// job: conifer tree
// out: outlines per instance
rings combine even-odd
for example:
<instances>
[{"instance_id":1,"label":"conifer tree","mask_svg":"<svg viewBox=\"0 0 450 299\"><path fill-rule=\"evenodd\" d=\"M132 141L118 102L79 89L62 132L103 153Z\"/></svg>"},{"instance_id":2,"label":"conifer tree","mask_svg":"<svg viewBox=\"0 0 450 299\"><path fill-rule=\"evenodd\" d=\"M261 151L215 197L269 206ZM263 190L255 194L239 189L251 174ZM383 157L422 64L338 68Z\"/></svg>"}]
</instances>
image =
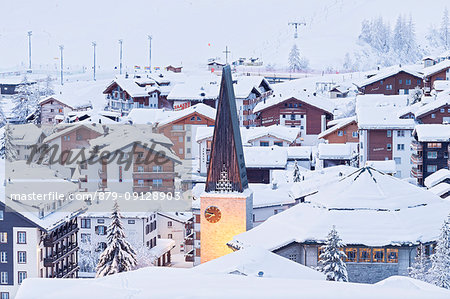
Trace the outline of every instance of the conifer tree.
<instances>
[{"instance_id":1,"label":"conifer tree","mask_svg":"<svg viewBox=\"0 0 450 299\"><path fill-rule=\"evenodd\" d=\"M430 282L438 286L445 288L450 289L450 216L445 220L441 229L441 233L436 245L435 252L431 257L432 265L430 271Z\"/></svg>"},{"instance_id":2,"label":"conifer tree","mask_svg":"<svg viewBox=\"0 0 450 299\"><path fill-rule=\"evenodd\" d=\"M299 71L301 67L302 61L301 63L300 54L298 48L296 44L294 44L290 52L289 57L289 67L291 71Z\"/></svg>"},{"instance_id":3,"label":"conifer tree","mask_svg":"<svg viewBox=\"0 0 450 299\"><path fill-rule=\"evenodd\" d=\"M132 247L125 239L121 217L117 201L114 205L111 217L112 220L107 230L107 246L100 256L97 266L97 272L96 277L101 277L122 272L130 271L137 263L135 250Z\"/></svg>"},{"instance_id":4,"label":"conifer tree","mask_svg":"<svg viewBox=\"0 0 450 299\"><path fill-rule=\"evenodd\" d=\"M319 264L321 272L322 272L326 275L326 279L330 281L341 281L348 282L348 275L346 265L344 261L346 254L339 249L345 246L339 236L334 225L327 237L326 244L320 248L324 251L320 255L320 260Z\"/></svg>"},{"instance_id":5,"label":"conifer tree","mask_svg":"<svg viewBox=\"0 0 450 299\"><path fill-rule=\"evenodd\" d=\"M3 135L0 140L0 157L9 161L13 161L17 160L18 153L16 148L12 141L13 140L12 133L12 127L8 124L5 125Z\"/></svg>"},{"instance_id":6,"label":"conifer tree","mask_svg":"<svg viewBox=\"0 0 450 299\"><path fill-rule=\"evenodd\" d=\"M295 161L293 175L293 181L296 182L300 182L301 180L301 176L298 164L296 160Z\"/></svg>"},{"instance_id":7,"label":"conifer tree","mask_svg":"<svg viewBox=\"0 0 450 299\"><path fill-rule=\"evenodd\" d=\"M421 244L417 249L417 254L415 258L415 260L413 264L409 269L409 276L415 279L421 280L427 282L429 282L429 275L430 261L428 257L426 255L424 246Z\"/></svg>"}]
</instances>

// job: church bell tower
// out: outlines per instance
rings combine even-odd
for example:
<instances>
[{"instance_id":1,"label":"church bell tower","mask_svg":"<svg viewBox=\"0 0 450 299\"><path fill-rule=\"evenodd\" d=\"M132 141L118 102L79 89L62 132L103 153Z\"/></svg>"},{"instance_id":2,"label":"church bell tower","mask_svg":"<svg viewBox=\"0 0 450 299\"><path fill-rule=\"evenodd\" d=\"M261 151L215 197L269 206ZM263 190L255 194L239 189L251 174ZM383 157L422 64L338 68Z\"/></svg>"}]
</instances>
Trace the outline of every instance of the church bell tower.
<instances>
[{"instance_id":1,"label":"church bell tower","mask_svg":"<svg viewBox=\"0 0 450 299\"><path fill-rule=\"evenodd\" d=\"M211 151L205 191L201 196L200 213L200 239L201 249L200 253L201 263L217 258L232 252L232 250L225 244L235 236L252 228L252 215L253 209L252 192L248 187L248 183L236 105L230 66L226 65L223 69Z\"/></svg>"}]
</instances>

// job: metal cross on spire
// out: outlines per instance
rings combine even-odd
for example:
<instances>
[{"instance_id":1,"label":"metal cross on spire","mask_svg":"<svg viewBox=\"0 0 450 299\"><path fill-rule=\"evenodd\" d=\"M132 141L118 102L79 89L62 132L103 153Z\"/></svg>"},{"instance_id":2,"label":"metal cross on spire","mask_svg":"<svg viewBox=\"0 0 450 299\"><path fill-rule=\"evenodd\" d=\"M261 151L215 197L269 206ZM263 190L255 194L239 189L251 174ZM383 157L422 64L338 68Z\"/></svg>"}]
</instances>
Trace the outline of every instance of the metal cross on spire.
<instances>
[{"instance_id":1,"label":"metal cross on spire","mask_svg":"<svg viewBox=\"0 0 450 299\"><path fill-rule=\"evenodd\" d=\"M228 63L228 54L232 52L230 51L229 51L227 46L226 45L226 50L222 52L226 54L226 63Z\"/></svg>"}]
</instances>

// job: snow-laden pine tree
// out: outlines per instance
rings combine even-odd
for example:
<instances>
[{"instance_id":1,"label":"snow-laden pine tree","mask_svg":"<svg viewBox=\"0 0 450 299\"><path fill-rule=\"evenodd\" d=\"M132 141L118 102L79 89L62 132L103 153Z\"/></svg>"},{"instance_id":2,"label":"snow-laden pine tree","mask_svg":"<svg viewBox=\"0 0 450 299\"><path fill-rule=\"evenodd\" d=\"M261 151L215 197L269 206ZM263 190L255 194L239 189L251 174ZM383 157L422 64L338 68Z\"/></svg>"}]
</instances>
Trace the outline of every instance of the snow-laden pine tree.
<instances>
[{"instance_id":1,"label":"snow-laden pine tree","mask_svg":"<svg viewBox=\"0 0 450 299\"><path fill-rule=\"evenodd\" d=\"M301 175L300 170L298 165L297 160L295 160L293 174L293 181L296 182L300 182L301 180Z\"/></svg>"},{"instance_id":2,"label":"snow-laden pine tree","mask_svg":"<svg viewBox=\"0 0 450 299\"><path fill-rule=\"evenodd\" d=\"M429 257L425 254L425 249L424 247L421 243L420 245L417 249L417 254L415 258L415 260L413 264L409 269L409 276L413 278L427 282L429 282L429 277L430 261Z\"/></svg>"},{"instance_id":3,"label":"snow-laden pine tree","mask_svg":"<svg viewBox=\"0 0 450 299\"><path fill-rule=\"evenodd\" d=\"M11 162L17 160L18 154L16 146L12 143L13 138L12 133L12 127L8 124L6 124L3 129L3 135L0 140L0 155L1 159L5 159Z\"/></svg>"},{"instance_id":4,"label":"snow-laden pine tree","mask_svg":"<svg viewBox=\"0 0 450 299\"><path fill-rule=\"evenodd\" d=\"M121 217L118 204L115 201L111 217L111 222L107 230L107 246L100 256L97 266L97 272L96 277L101 277L122 272L130 271L135 267L137 263L135 250L132 247L125 239Z\"/></svg>"},{"instance_id":5,"label":"snow-laden pine tree","mask_svg":"<svg viewBox=\"0 0 450 299\"><path fill-rule=\"evenodd\" d=\"M430 282L438 286L445 288L450 289L450 216L445 220L441 229L441 233L436 245L435 249L435 253L431 257L432 265L430 271Z\"/></svg>"},{"instance_id":6,"label":"snow-laden pine tree","mask_svg":"<svg viewBox=\"0 0 450 299\"><path fill-rule=\"evenodd\" d=\"M447 7L445 7L445 9L443 13L442 21L440 31L440 36L442 44L446 50L450 48L450 26L449 15Z\"/></svg>"},{"instance_id":7,"label":"snow-laden pine tree","mask_svg":"<svg viewBox=\"0 0 450 299\"><path fill-rule=\"evenodd\" d=\"M37 88L37 84L31 84L28 80L26 76L25 76L22 81L20 85L16 89L16 93L13 98L14 107L13 112L17 122L24 123L27 117L30 113L34 113L38 109L38 105L40 98L40 94Z\"/></svg>"},{"instance_id":8,"label":"snow-laden pine tree","mask_svg":"<svg viewBox=\"0 0 450 299\"><path fill-rule=\"evenodd\" d=\"M289 67L291 71L299 71L301 68L301 63L300 54L298 48L296 44L294 44L290 52L289 57Z\"/></svg>"},{"instance_id":9,"label":"snow-laden pine tree","mask_svg":"<svg viewBox=\"0 0 450 299\"><path fill-rule=\"evenodd\" d=\"M322 252L320 255L320 260L319 265L321 273L322 272L326 275L326 279L330 281L341 281L348 282L348 275L346 265L344 261L346 254L339 249L345 246L339 236L334 225L332 229L328 235L325 244L321 248Z\"/></svg>"}]
</instances>

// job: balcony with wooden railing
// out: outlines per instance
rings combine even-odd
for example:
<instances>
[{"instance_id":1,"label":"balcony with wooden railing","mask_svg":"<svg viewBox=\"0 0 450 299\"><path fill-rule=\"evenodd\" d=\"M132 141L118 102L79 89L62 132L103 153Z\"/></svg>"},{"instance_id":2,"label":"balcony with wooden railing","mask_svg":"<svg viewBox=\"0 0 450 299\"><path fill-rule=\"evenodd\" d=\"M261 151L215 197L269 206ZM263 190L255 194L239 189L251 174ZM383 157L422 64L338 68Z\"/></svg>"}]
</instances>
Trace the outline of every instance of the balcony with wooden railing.
<instances>
[{"instance_id":1,"label":"balcony with wooden railing","mask_svg":"<svg viewBox=\"0 0 450 299\"><path fill-rule=\"evenodd\" d=\"M422 144L414 140L411 143L411 149L414 151L423 151L423 147Z\"/></svg>"},{"instance_id":2,"label":"balcony with wooden railing","mask_svg":"<svg viewBox=\"0 0 450 299\"><path fill-rule=\"evenodd\" d=\"M422 178L423 176L423 174L422 170L417 168L418 167L413 167L411 170L411 176L415 178Z\"/></svg>"},{"instance_id":3,"label":"balcony with wooden railing","mask_svg":"<svg viewBox=\"0 0 450 299\"><path fill-rule=\"evenodd\" d=\"M423 157L422 155L412 154L411 157L411 162L416 165L422 165L423 163Z\"/></svg>"}]
</instances>

